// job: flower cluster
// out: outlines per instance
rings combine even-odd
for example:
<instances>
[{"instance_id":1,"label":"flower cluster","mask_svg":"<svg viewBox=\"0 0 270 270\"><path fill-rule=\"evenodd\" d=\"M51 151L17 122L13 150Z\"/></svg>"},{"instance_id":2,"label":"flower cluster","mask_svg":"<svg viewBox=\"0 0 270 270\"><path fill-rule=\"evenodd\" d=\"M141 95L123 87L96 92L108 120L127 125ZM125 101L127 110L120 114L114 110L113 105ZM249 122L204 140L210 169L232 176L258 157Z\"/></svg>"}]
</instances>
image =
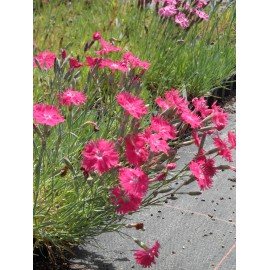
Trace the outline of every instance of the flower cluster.
<instances>
[{"instance_id":1,"label":"flower cluster","mask_svg":"<svg viewBox=\"0 0 270 270\"><path fill-rule=\"evenodd\" d=\"M180 25L182 29L185 29L191 26L192 24L201 20L205 20L207 21L209 17L204 11L200 10L201 9L205 8L209 3L208 1L202 0L191 1L191 3L190 4L185 1L175 0L154 0L154 2L159 3L163 3L163 6L158 10L159 15L165 17L169 17L174 16L174 19L175 23Z\"/></svg>"}]
</instances>

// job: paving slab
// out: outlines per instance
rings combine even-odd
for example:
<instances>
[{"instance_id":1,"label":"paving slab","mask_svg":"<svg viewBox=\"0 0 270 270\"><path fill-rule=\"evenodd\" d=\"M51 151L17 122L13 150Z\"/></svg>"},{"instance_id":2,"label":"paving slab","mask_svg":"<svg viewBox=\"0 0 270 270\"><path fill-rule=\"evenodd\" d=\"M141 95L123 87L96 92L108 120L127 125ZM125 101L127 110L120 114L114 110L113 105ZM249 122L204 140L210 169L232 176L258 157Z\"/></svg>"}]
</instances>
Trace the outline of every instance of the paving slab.
<instances>
[{"instance_id":1,"label":"paving slab","mask_svg":"<svg viewBox=\"0 0 270 270\"><path fill-rule=\"evenodd\" d=\"M135 223L140 222L144 223L145 231L130 229L124 229L123 231L134 237L138 238L147 244L151 245L158 241L161 245L159 258L156 260L157 264L153 265L151 269L167 270L206 270L210 269L217 270L225 270L236 269L236 179L235 172L227 170L217 174L213 179L213 188L206 190L199 196L179 195L177 200L170 200L163 206L153 206L131 216L130 223ZM139 247L131 240L127 239L116 233L108 233L98 236L97 240L101 246L100 248L92 246L91 243L80 247L76 257L72 261L87 265L91 269L110 270L145 269L135 264L133 253ZM177 164L178 168L189 162L196 153L197 148L193 146L189 146L178 151L180 158ZM235 115L235 104L231 104L227 109L231 112L228 125L222 132L221 138L227 137L227 132L235 129L236 120ZM198 184L194 182L180 191L199 191ZM205 146L206 151L211 148L211 139L206 141ZM219 157L216 164L225 164L228 163ZM232 156L235 159L235 151ZM231 165L235 167L235 161Z\"/></svg>"}]
</instances>

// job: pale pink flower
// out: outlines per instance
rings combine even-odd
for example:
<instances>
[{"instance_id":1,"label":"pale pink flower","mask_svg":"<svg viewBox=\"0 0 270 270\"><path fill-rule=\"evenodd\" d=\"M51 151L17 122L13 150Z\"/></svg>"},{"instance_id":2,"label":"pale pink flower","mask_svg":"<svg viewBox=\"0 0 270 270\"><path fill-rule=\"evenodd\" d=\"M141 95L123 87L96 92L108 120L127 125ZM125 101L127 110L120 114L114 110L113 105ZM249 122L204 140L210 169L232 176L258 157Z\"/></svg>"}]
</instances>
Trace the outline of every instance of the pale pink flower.
<instances>
[{"instance_id":1,"label":"pale pink flower","mask_svg":"<svg viewBox=\"0 0 270 270\"><path fill-rule=\"evenodd\" d=\"M150 267L152 263L155 264L156 264L155 259L156 256L158 259L158 256L160 245L157 241L154 246L151 248L149 248L145 246L144 250L137 250L134 254L135 260L136 258L136 263L140 265L144 268Z\"/></svg>"},{"instance_id":2,"label":"pale pink flower","mask_svg":"<svg viewBox=\"0 0 270 270\"><path fill-rule=\"evenodd\" d=\"M86 97L82 92L71 90L73 89L67 89L64 93L60 94L57 94L58 102L64 106L68 106L72 104L77 105L79 105L85 103L87 98Z\"/></svg>"},{"instance_id":3,"label":"pale pink flower","mask_svg":"<svg viewBox=\"0 0 270 270\"><path fill-rule=\"evenodd\" d=\"M145 139L141 138L139 135L135 135L129 138L125 138L126 148L126 153L125 151L126 157L129 163L135 166L141 166L144 162L148 160L149 153L145 146Z\"/></svg>"},{"instance_id":4,"label":"pale pink flower","mask_svg":"<svg viewBox=\"0 0 270 270\"><path fill-rule=\"evenodd\" d=\"M130 194L137 194L143 196L148 189L149 181L149 180L146 174L140 169L122 168L124 169L120 169L119 174L119 178L121 185L125 191L126 191Z\"/></svg>"},{"instance_id":5,"label":"pale pink flower","mask_svg":"<svg viewBox=\"0 0 270 270\"><path fill-rule=\"evenodd\" d=\"M99 42L101 43L102 50L98 51L96 51L96 54L100 54L98 55L104 54L106 55L111 52L117 52L122 50L122 48L121 47L117 47L101 38L100 38Z\"/></svg>"},{"instance_id":6,"label":"pale pink flower","mask_svg":"<svg viewBox=\"0 0 270 270\"><path fill-rule=\"evenodd\" d=\"M155 116L151 118L151 121L150 130L155 131L161 138L165 140L170 139L175 139L176 137L176 127L172 126L168 121L159 116Z\"/></svg>"},{"instance_id":7,"label":"pale pink flower","mask_svg":"<svg viewBox=\"0 0 270 270\"><path fill-rule=\"evenodd\" d=\"M186 14L180 13L179 13L174 17L175 19L175 23L180 24L180 25L182 28L183 29L187 28L189 26L189 22L185 15Z\"/></svg>"},{"instance_id":8,"label":"pale pink flower","mask_svg":"<svg viewBox=\"0 0 270 270\"><path fill-rule=\"evenodd\" d=\"M102 173L109 171L113 167L117 166L119 158L118 153L115 146L113 142L108 141L104 139L100 139L96 141L91 141L87 144L85 146L85 150L82 151L82 154L84 157L82 161L82 168L84 168L86 172L92 171L96 171L101 174Z\"/></svg>"},{"instance_id":9,"label":"pale pink flower","mask_svg":"<svg viewBox=\"0 0 270 270\"><path fill-rule=\"evenodd\" d=\"M231 148L236 149L236 134L233 132L228 132L228 141L231 145Z\"/></svg>"},{"instance_id":10,"label":"pale pink flower","mask_svg":"<svg viewBox=\"0 0 270 270\"><path fill-rule=\"evenodd\" d=\"M37 65L34 60L36 59L38 61L41 68L42 69L50 69L53 65L54 67L54 61L56 57L56 54L52 53L48 51L45 51L40 54L34 57L33 63L34 67L37 67Z\"/></svg>"},{"instance_id":11,"label":"pale pink flower","mask_svg":"<svg viewBox=\"0 0 270 270\"><path fill-rule=\"evenodd\" d=\"M141 205L142 200L143 198L141 195L137 194L132 194L127 192L123 190L119 187L115 187L110 193L111 193L110 199L112 204L118 206L118 208L116 210L117 213L122 214L127 214L130 212L137 211Z\"/></svg>"},{"instance_id":12,"label":"pale pink flower","mask_svg":"<svg viewBox=\"0 0 270 270\"><path fill-rule=\"evenodd\" d=\"M128 92L122 92L117 95L117 102L130 114L135 118L140 119L145 115L148 111L147 107L144 105L143 104L144 101L135 96L133 96Z\"/></svg>"},{"instance_id":13,"label":"pale pink flower","mask_svg":"<svg viewBox=\"0 0 270 270\"><path fill-rule=\"evenodd\" d=\"M177 13L177 8L173 5L168 5L162 8L160 8L158 12L160 16L171 17L169 16L173 15Z\"/></svg>"},{"instance_id":14,"label":"pale pink flower","mask_svg":"<svg viewBox=\"0 0 270 270\"><path fill-rule=\"evenodd\" d=\"M59 123L65 121L63 116L58 112L58 108L55 106L44 104L35 104L33 108L34 109L33 114L34 119L37 123L42 124L48 125L50 126L54 126Z\"/></svg>"},{"instance_id":15,"label":"pale pink flower","mask_svg":"<svg viewBox=\"0 0 270 270\"><path fill-rule=\"evenodd\" d=\"M208 21L209 15L202 11L195 9L195 14L197 14L199 18L204 19L206 21Z\"/></svg>"}]
</instances>

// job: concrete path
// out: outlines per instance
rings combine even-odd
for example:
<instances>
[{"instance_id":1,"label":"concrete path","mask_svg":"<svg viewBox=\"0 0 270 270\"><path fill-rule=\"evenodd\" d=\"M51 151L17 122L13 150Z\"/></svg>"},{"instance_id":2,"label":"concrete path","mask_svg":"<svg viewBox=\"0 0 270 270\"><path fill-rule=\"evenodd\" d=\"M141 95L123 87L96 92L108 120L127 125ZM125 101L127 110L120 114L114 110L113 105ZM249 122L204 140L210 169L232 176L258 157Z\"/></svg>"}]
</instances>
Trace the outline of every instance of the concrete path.
<instances>
[{"instance_id":1,"label":"concrete path","mask_svg":"<svg viewBox=\"0 0 270 270\"><path fill-rule=\"evenodd\" d=\"M236 269L236 183L235 172L227 170L218 174L214 179L214 184L212 189L204 191L200 196L179 195L177 200L171 200L163 206L158 206L145 209L140 213L136 213L132 217L131 223L135 223L140 222L144 223L145 231L129 229L122 230L135 237L138 238L147 244L152 244L159 240L161 246L159 257L154 265L149 269L168 270L229 270ZM90 244L80 248L79 258L74 258L72 262L84 266L76 269L124 270L133 269L145 269L136 265L133 255L134 250L140 248L131 240L122 238L118 233L109 233L99 236L97 239L102 247L99 249L92 246ZM179 150L178 153L181 157L178 163L179 168L192 158L196 152L196 147L191 146ZM226 109L231 113L228 126L223 130L221 138L227 137L227 131L235 130L236 119L235 104L227 105ZM181 191L200 191L196 182L194 182ZM207 140L205 150L211 149ZM226 164L226 161L219 159L220 164ZM235 160L235 150L233 156ZM231 164L235 166L235 161Z\"/></svg>"}]
</instances>

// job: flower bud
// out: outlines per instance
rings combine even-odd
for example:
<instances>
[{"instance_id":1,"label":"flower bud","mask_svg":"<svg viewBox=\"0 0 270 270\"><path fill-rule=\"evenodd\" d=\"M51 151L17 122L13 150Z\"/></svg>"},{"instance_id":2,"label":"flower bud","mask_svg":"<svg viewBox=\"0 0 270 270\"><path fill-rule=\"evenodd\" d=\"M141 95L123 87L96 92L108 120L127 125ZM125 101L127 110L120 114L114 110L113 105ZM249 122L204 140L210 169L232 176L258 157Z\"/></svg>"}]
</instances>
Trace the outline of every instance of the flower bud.
<instances>
[{"instance_id":1,"label":"flower bud","mask_svg":"<svg viewBox=\"0 0 270 270\"><path fill-rule=\"evenodd\" d=\"M95 32L93 35L93 40L97 41L101 39L101 35L100 32Z\"/></svg>"},{"instance_id":2,"label":"flower bud","mask_svg":"<svg viewBox=\"0 0 270 270\"><path fill-rule=\"evenodd\" d=\"M66 50L64 48L61 53L62 59L65 60L66 58Z\"/></svg>"},{"instance_id":3,"label":"flower bud","mask_svg":"<svg viewBox=\"0 0 270 270\"><path fill-rule=\"evenodd\" d=\"M170 163L165 166L167 170L171 170L175 169L176 165L176 163Z\"/></svg>"}]
</instances>

